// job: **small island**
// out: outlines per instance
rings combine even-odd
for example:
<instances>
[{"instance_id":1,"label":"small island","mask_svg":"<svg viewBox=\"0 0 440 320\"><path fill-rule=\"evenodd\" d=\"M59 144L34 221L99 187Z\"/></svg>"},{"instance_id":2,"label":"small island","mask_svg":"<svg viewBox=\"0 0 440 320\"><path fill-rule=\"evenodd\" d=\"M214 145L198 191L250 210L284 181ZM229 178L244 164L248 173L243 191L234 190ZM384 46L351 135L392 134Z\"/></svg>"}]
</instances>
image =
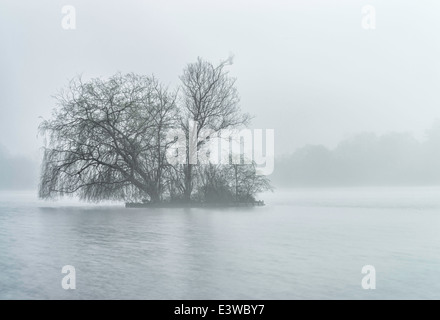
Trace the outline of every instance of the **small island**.
<instances>
[{"instance_id":1,"label":"small island","mask_svg":"<svg viewBox=\"0 0 440 320\"><path fill-rule=\"evenodd\" d=\"M127 202L125 205L126 208L205 208L228 207L243 207L264 206L265 204L263 200L257 200L259 201L247 202L239 202L215 203L193 202L188 203L186 202L177 203L169 202L151 203L147 202L137 203L131 203Z\"/></svg>"},{"instance_id":2,"label":"small island","mask_svg":"<svg viewBox=\"0 0 440 320\"><path fill-rule=\"evenodd\" d=\"M265 202L256 200L256 194L272 189L269 179L260 170L265 157L273 156L273 150L267 150L268 146L273 146L273 141L265 140L266 153L261 145L255 148L256 141L263 145L262 129L254 132L247 128L252 116L241 111L235 79L228 74L227 67L232 64L232 56L216 65L199 58L185 67L179 79L179 84L173 91L165 86L154 76L118 73L107 79L96 78L87 80L77 77L55 96L56 105L51 118L40 123L40 132L46 137L39 189L39 196L45 199L67 195L76 195L82 200L96 202L107 200L117 200L125 203L127 208L228 207L263 206Z\"/></svg>"}]
</instances>

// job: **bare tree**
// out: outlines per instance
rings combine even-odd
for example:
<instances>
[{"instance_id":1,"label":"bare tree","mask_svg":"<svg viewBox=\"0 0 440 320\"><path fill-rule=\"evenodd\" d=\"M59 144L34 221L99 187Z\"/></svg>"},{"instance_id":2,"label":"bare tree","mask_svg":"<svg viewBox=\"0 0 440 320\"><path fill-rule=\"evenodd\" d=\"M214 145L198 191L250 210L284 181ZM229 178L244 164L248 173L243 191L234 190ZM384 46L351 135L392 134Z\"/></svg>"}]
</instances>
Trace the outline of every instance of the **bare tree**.
<instances>
[{"instance_id":1,"label":"bare tree","mask_svg":"<svg viewBox=\"0 0 440 320\"><path fill-rule=\"evenodd\" d=\"M231 165L214 164L210 164L204 165L198 167L197 184L197 191L195 196L206 203L232 203L235 199L231 174Z\"/></svg>"},{"instance_id":2,"label":"bare tree","mask_svg":"<svg viewBox=\"0 0 440 320\"><path fill-rule=\"evenodd\" d=\"M164 171L168 166L165 156L167 148L174 142L165 140L166 132L176 124L176 94L171 94L155 78L130 74L125 75L117 74L108 80L94 79L86 83L79 78L73 79L68 87L56 96L57 106L53 114L53 119L44 121L40 124L40 131L48 137L48 143L44 155L39 192L40 197L48 198L58 194L77 194L83 199L95 201L107 199L141 199L148 197L152 202L160 201L164 185Z\"/></svg>"},{"instance_id":3,"label":"bare tree","mask_svg":"<svg viewBox=\"0 0 440 320\"><path fill-rule=\"evenodd\" d=\"M221 130L239 129L250 121L250 116L241 112L234 78L230 77L225 69L231 60L221 62L217 67L199 58L195 63L188 64L180 78L182 83L181 98L177 105L177 92L171 93L154 78L132 74L123 75L117 74L107 80L95 79L85 82L79 77L72 80L67 88L63 90L55 97L57 102L52 119L41 122L40 131L47 139L41 173L39 195L43 198L49 198L57 195L74 194L85 200L96 201L108 199L121 200L133 200L148 199L152 202L159 202L167 198L173 201L191 201L191 194L195 188L200 201L251 201L255 193L265 190L270 187L267 179L256 176L254 165L246 168L239 165L212 165L194 170L194 154L210 152L207 141L218 136ZM185 137L186 151L183 155L184 165L167 162L167 156L175 151L177 156L181 157L180 149L182 130ZM178 131L177 137L172 137Z\"/></svg>"},{"instance_id":4,"label":"bare tree","mask_svg":"<svg viewBox=\"0 0 440 320\"><path fill-rule=\"evenodd\" d=\"M234 169L233 172L235 180L235 195L236 201L243 202L251 202L255 201L255 194L266 191L273 191L273 188L270 183L269 179L265 176L256 174L256 165L254 161L252 164L246 164L242 165L234 164L232 165Z\"/></svg>"},{"instance_id":5,"label":"bare tree","mask_svg":"<svg viewBox=\"0 0 440 320\"><path fill-rule=\"evenodd\" d=\"M261 192L274 190L266 176L257 175L255 162L249 164L234 164L230 165L224 164L211 164L203 165L198 167L197 186L197 191L196 196L202 201L208 202L225 203L238 202L251 203L255 201L256 194Z\"/></svg>"},{"instance_id":6,"label":"bare tree","mask_svg":"<svg viewBox=\"0 0 440 320\"><path fill-rule=\"evenodd\" d=\"M235 85L236 79L230 76L224 67L233 62L231 58L215 66L211 63L198 58L196 62L187 65L180 79L182 83L182 91L181 120L180 124L186 135L187 143L187 162L183 167L183 182L181 185L184 192L184 200L190 201L192 191L194 187L193 176L193 165L190 160L191 158L189 144L191 128L189 126L190 121L194 121L197 125L196 133L199 138L202 131L209 131L212 136L223 129L239 128L238 127L249 124L250 119L249 115L241 112L239 105L239 96ZM204 138L198 140L196 152L205 141Z\"/></svg>"}]
</instances>

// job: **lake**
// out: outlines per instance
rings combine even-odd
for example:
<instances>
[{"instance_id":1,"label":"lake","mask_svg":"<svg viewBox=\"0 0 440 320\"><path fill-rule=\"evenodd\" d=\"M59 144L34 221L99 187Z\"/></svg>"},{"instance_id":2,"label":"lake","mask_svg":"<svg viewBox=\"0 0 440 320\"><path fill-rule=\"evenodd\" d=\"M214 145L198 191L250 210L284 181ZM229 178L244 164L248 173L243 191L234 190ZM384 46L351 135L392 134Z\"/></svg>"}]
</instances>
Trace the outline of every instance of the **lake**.
<instances>
[{"instance_id":1,"label":"lake","mask_svg":"<svg viewBox=\"0 0 440 320\"><path fill-rule=\"evenodd\" d=\"M51 202L38 200L35 192L0 192L0 299L440 299L440 187L384 187L378 188L291 189L262 195L267 205L263 207L214 209L127 209L118 203L86 204L70 200ZM64 290L60 284L64 276L60 271L64 265L73 265L76 271L76 290ZM373 265L376 271L376 290L364 290L360 284L365 275L360 272L364 265Z\"/></svg>"}]
</instances>

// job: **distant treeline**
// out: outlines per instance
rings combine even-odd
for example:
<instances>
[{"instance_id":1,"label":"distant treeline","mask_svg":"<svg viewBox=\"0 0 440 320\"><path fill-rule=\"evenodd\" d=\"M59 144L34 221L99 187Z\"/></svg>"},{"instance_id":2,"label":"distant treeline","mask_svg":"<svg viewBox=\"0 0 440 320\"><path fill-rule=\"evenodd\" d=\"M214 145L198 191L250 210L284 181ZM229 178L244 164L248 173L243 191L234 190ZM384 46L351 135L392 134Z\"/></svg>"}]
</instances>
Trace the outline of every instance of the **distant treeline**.
<instances>
[{"instance_id":1,"label":"distant treeline","mask_svg":"<svg viewBox=\"0 0 440 320\"><path fill-rule=\"evenodd\" d=\"M391 133L383 135L378 135L371 133L363 133L342 141L333 150L320 145L309 145L298 149L292 154L279 157L276 159L274 172L270 177L275 187L351 186L362 185L421 185L440 184L440 121L427 132L426 139L419 141L411 133ZM38 164L28 157L11 155L5 149L0 147L0 189L35 189L37 184Z\"/></svg>"},{"instance_id":2,"label":"distant treeline","mask_svg":"<svg viewBox=\"0 0 440 320\"><path fill-rule=\"evenodd\" d=\"M333 149L329 149L321 145L309 145L298 149L292 154L277 159L274 173L271 177L275 186L343 186L366 185L427 185L440 183L440 123L437 122L426 134L426 139L419 141L411 133L391 133L379 136L372 133L359 134L349 139L344 140Z\"/></svg>"}]
</instances>

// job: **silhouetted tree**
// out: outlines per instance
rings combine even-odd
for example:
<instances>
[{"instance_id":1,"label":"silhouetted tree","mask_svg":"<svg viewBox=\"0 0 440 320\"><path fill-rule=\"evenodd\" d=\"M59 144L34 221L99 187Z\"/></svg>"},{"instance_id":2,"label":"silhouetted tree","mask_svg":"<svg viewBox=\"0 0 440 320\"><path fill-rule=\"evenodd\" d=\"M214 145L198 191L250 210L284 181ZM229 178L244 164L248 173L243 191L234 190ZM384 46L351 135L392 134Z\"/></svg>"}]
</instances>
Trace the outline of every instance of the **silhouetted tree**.
<instances>
[{"instance_id":1,"label":"silhouetted tree","mask_svg":"<svg viewBox=\"0 0 440 320\"><path fill-rule=\"evenodd\" d=\"M230 77L225 67L232 63L232 58L222 62L216 66L198 57L197 62L188 64L184 70L183 74L180 78L182 84L181 127L185 131L187 142L187 162L183 167L183 180L182 187L184 191L184 200L190 201L192 191L194 187L193 174L193 166L190 162L191 154L190 156L189 140L194 138L189 136L191 131L189 125L190 121L194 121L197 125L196 133L199 138L195 152L199 150L200 146L206 142L200 133L207 130L211 136L223 129L229 129L236 128L247 125L250 120L250 115L241 112L239 105L239 98L237 90L235 86L236 78Z\"/></svg>"},{"instance_id":2,"label":"silhouetted tree","mask_svg":"<svg viewBox=\"0 0 440 320\"><path fill-rule=\"evenodd\" d=\"M182 75L181 101L177 103L177 93L168 91L156 78L131 74L116 74L107 80L95 79L84 82L80 77L73 79L67 87L56 95L56 106L52 118L41 123L40 132L47 137L40 179L39 196L47 199L56 195L75 194L84 200L97 201L109 199L118 200L148 200L156 203L168 197L172 201L190 201L192 192L195 187L200 201L222 202L238 200L238 191L241 199L252 200L255 193L266 190L269 185L267 179L257 176L253 166L236 168L230 165L199 165L198 170L199 176L195 175L189 152L189 140L198 136L194 153L205 152L206 141L224 129L232 129L247 125L250 116L241 112L235 82L224 69L229 62L225 61L216 66L199 58L196 63L188 64ZM179 148L173 135L179 129L178 138L183 131L186 145L185 164L168 162L167 156ZM196 128L189 127L189 123L196 123Z\"/></svg>"},{"instance_id":3,"label":"silhouetted tree","mask_svg":"<svg viewBox=\"0 0 440 320\"><path fill-rule=\"evenodd\" d=\"M130 74L125 75L117 74L106 81L99 79L93 79L85 83L79 78L72 80L68 88L62 91L56 96L57 106L52 119L43 121L40 126L41 133L47 134L49 141L44 154L39 194L43 199L59 194L68 194L77 193L82 199L91 200L141 198L147 197L152 201L160 201L163 185L163 174L167 166L165 153L172 141L165 141L166 132L176 124L176 95L168 92L155 78Z\"/></svg>"}]
</instances>

